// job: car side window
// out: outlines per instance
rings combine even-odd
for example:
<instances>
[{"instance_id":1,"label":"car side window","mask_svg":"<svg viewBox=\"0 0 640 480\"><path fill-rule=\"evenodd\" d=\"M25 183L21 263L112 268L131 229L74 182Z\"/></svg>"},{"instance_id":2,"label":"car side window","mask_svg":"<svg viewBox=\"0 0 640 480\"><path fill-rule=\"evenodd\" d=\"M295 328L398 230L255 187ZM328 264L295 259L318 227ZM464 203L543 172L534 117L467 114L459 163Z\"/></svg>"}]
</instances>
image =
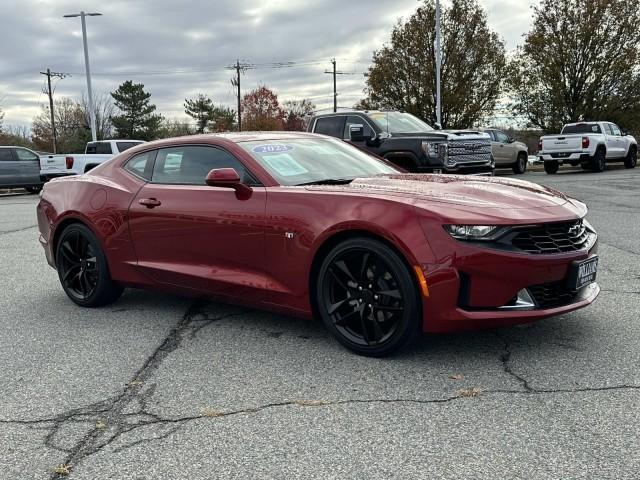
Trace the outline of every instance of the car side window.
<instances>
[{"instance_id":1,"label":"car side window","mask_svg":"<svg viewBox=\"0 0 640 480\"><path fill-rule=\"evenodd\" d=\"M137 176L145 180L150 181L152 177L153 167L153 161L155 158L157 151L152 151L146 152L137 155L128 160L124 167L128 171Z\"/></svg>"},{"instance_id":2,"label":"car side window","mask_svg":"<svg viewBox=\"0 0 640 480\"><path fill-rule=\"evenodd\" d=\"M158 151L153 171L152 179L153 183L171 184L206 185L206 176L212 169L227 168L235 168L242 182L252 186L258 184L240 161L227 152L219 148L206 146L182 146L162 149Z\"/></svg>"},{"instance_id":3,"label":"car side window","mask_svg":"<svg viewBox=\"0 0 640 480\"><path fill-rule=\"evenodd\" d=\"M614 124L610 124L610 127L614 136L621 136L621 132L618 126Z\"/></svg>"},{"instance_id":4,"label":"car side window","mask_svg":"<svg viewBox=\"0 0 640 480\"><path fill-rule=\"evenodd\" d=\"M611 124L605 123L604 125L605 129L605 133L608 135L614 135L613 131L611 127Z\"/></svg>"},{"instance_id":5,"label":"car side window","mask_svg":"<svg viewBox=\"0 0 640 480\"><path fill-rule=\"evenodd\" d=\"M39 158L36 154L25 149L17 148L15 151L18 158L18 160L25 161L35 161L39 159Z\"/></svg>"},{"instance_id":6,"label":"car side window","mask_svg":"<svg viewBox=\"0 0 640 480\"><path fill-rule=\"evenodd\" d=\"M0 161L13 161L14 159L10 148L0 148Z\"/></svg>"},{"instance_id":7,"label":"car side window","mask_svg":"<svg viewBox=\"0 0 640 480\"><path fill-rule=\"evenodd\" d=\"M504 133L500 131L495 131L495 137L497 142L506 144L509 143L509 137Z\"/></svg>"},{"instance_id":8,"label":"car side window","mask_svg":"<svg viewBox=\"0 0 640 480\"><path fill-rule=\"evenodd\" d=\"M350 129L351 125L363 125L364 129L364 136L370 136L372 137L374 133L368 123L362 117L356 116L347 116L343 135L343 139L350 140Z\"/></svg>"},{"instance_id":9,"label":"car side window","mask_svg":"<svg viewBox=\"0 0 640 480\"><path fill-rule=\"evenodd\" d=\"M322 117L317 119L314 126L314 133L323 134L342 139L344 130L346 116L330 116L328 117Z\"/></svg>"}]
</instances>

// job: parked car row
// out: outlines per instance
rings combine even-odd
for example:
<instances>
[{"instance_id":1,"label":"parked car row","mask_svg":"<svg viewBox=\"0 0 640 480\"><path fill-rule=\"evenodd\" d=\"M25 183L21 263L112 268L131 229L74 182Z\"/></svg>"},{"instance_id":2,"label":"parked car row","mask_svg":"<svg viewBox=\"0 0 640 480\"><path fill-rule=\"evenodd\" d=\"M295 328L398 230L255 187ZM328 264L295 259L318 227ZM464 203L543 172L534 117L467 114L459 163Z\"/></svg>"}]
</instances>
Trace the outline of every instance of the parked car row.
<instances>
[{"instance_id":1,"label":"parked car row","mask_svg":"<svg viewBox=\"0 0 640 480\"><path fill-rule=\"evenodd\" d=\"M625 168L635 168L637 163L638 149L637 142L635 138L622 130L615 124L610 122L582 122L566 124L559 135L552 135L540 137L538 158L544 162L544 169L549 174L555 174L563 164L569 164L573 166L581 165L583 169L595 172L601 172L605 170L607 162L624 162Z\"/></svg>"}]
</instances>

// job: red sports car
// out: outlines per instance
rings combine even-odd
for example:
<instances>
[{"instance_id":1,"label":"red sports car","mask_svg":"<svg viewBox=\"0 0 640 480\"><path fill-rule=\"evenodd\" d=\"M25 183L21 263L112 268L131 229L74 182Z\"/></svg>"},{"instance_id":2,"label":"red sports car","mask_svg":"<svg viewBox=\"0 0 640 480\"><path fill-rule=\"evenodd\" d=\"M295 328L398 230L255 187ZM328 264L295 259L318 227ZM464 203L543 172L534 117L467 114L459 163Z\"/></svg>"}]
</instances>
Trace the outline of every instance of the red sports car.
<instances>
[{"instance_id":1,"label":"red sports car","mask_svg":"<svg viewBox=\"0 0 640 480\"><path fill-rule=\"evenodd\" d=\"M249 133L184 137L143 144L121 154L84 175L47 182L37 209L41 240L48 262L57 269L64 292L79 306L95 307L115 301L126 287L156 288L180 293L205 296L305 317L319 316L340 343L362 355L385 356L416 339L421 331L440 332L518 324L571 311L592 303L600 291L595 279L598 260L596 232L586 220L587 206L556 191L523 181L496 178L405 174L392 165L333 138L303 133Z\"/></svg>"}]
</instances>

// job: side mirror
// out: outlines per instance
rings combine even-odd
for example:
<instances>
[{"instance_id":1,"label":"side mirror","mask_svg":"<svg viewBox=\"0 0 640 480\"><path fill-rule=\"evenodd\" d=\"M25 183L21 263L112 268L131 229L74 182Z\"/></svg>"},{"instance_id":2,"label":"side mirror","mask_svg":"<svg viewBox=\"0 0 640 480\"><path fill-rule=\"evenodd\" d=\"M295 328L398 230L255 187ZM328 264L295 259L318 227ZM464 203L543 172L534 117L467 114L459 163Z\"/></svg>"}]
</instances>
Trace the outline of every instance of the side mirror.
<instances>
[{"instance_id":1,"label":"side mirror","mask_svg":"<svg viewBox=\"0 0 640 480\"><path fill-rule=\"evenodd\" d=\"M365 141L364 129L364 125L360 124L352 124L349 128L349 132L350 140L354 142L361 142Z\"/></svg>"},{"instance_id":2,"label":"side mirror","mask_svg":"<svg viewBox=\"0 0 640 480\"><path fill-rule=\"evenodd\" d=\"M439 123L435 123L434 125L434 129L437 130L442 130L442 125Z\"/></svg>"},{"instance_id":3,"label":"side mirror","mask_svg":"<svg viewBox=\"0 0 640 480\"><path fill-rule=\"evenodd\" d=\"M516 140L514 137L509 137L509 143L514 143Z\"/></svg>"},{"instance_id":4,"label":"side mirror","mask_svg":"<svg viewBox=\"0 0 640 480\"><path fill-rule=\"evenodd\" d=\"M230 188L235 190L236 196L238 199L243 200L247 199L252 195L252 190L249 186L242 183L238 173L234 168L222 168L218 169L212 169L207 175L205 181L208 186L223 188Z\"/></svg>"}]
</instances>

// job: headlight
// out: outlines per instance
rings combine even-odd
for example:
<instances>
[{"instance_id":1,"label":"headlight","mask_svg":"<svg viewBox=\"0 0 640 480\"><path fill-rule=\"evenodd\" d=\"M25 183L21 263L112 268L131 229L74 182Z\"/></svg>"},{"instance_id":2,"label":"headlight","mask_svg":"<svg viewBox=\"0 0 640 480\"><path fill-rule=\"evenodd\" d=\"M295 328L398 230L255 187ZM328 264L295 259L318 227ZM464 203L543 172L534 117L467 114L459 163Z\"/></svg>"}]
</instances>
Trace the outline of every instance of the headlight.
<instances>
[{"instance_id":1,"label":"headlight","mask_svg":"<svg viewBox=\"0 0 640 480\"><path fill-rule=\"evenodd\" d=\"M431 158L436 159L440 157L440 150L442 149L444 154L446 151L448 145L441 143L435 143L427 141L422 141L422 147L423 151Z\"/></svg>"},{"instance_id":2,"label":"headlight","mask_svg":"<svg viewBox=\"0 0 640 480\"><path fill-rule=\"evenodd\" d=\"M445 225L444 227L447 232L453 237L460 240L475 241L490 241L495 239L503 233L506 227L496 226L464 225Z\"/></svg>"}]
</instances>

